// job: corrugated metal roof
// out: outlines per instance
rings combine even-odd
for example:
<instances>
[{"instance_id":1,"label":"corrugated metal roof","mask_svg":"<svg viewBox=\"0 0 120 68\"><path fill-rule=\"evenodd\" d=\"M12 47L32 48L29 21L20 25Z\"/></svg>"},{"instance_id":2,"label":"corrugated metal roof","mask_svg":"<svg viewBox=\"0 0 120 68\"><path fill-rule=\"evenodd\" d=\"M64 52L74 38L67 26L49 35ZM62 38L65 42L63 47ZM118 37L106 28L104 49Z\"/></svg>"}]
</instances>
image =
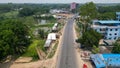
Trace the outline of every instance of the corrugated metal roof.
<instances>
[{"instance_id":1,"label":"corrugated metal roof","mask_svg":"<svg viewBox=\"0 0 120 68\"><path fill-rule=\"evenodd\" d=\"M45 43L44 47L49 47L52 41L52 40L47 39Z\"/></svg>"},{"instance_id":2,"label":"corrugated metal roof","mask_svg":"<svg viewBox=\"0 0 120 68\"><path fill-rule=\"evenodd\" d=\"M120 67L120 54L94 54L90 56L92 57L91 58L94 63L96 67L97 68L99 68L107 66L116 67Z\"/></svg>"},{"instance_id":3,"label":"corrugated metal roof","mask_svg":"<svg viewBox=\"0 0 120 68\"><path fill-rule=\"evenodd\" d=\"M47 39L54 40L56 40L56 33L49 33Z\"/></svg>"},{"instance_id":4,"label":"corrugated metal roof","mask_svg":"<svg viewBox=\"0 0 120 68\"><path fill-rule=\"evenodd\" d=\"M115 24L120 23L120 21L116 20L99 20L98 22L102 24Z\"/></svg>"}]
</instances>

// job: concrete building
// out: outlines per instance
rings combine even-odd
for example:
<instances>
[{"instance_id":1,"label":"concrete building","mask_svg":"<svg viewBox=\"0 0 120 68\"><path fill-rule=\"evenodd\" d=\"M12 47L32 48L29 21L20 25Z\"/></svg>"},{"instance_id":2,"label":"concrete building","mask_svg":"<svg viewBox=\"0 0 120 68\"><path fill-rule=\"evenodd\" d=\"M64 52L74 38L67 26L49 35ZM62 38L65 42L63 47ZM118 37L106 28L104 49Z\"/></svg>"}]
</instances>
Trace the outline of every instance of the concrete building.
<instances>
[{"instance_id":1,"label":"concrete building","mask_svg":"<svg viewBox=\"0 0 120 68\"><path fill-rule=\"evenodd\" d=\"M70 9L71 10L76 9L77 4L74 2L72 4L71 2Z\"/></svg>"},{"instance_id":2,"label":"concrete building","mask_svg":"<svg viewBox=\"0 0 120 68\"><path fill-rule=\"evenodd\" d=\"M93 29L102 34L105 40L117 40L120 36L120 21L116 20L94 20L91 26Z\"/></svg>"},{"instance_id":3,"label":"concrete building","mask_svg":"<svg viewBox=\"0 0 120 68\"><path fill-rule=\"evenodd\" d=\"M120 22L120 12L116 12L116 16L117 20L119 20Z\"/></svg>"}]
</instances>

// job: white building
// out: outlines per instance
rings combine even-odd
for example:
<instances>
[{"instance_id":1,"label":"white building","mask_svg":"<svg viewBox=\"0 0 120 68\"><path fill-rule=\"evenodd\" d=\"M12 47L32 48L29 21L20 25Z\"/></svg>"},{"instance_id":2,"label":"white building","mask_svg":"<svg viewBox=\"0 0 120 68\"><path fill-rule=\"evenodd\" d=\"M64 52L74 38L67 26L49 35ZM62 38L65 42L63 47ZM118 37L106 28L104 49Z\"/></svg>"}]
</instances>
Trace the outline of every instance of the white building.
<instances>
[{"instance_id":1,"label":"white building","mask_svg":"<svg viewBox=\"0 0 120 68\"><path fill-rule=\"evenodd\" d=\"M120 36L120 21L114 20L94 20L91 26L92 28L103 35L105 40L117 40Z\"/></svg>"},{"instance_id":2,"label":"white building","mask_svg":"<svg viewBox=\"0 0 120 68\"><path fill-rule=\"evenodd\" d=\"M54 42L56 39L56 33L49 33L47 37L47 39L45 43L44 47L50 47L50 46L53 40Z\"/></svg>"}]
</instances>

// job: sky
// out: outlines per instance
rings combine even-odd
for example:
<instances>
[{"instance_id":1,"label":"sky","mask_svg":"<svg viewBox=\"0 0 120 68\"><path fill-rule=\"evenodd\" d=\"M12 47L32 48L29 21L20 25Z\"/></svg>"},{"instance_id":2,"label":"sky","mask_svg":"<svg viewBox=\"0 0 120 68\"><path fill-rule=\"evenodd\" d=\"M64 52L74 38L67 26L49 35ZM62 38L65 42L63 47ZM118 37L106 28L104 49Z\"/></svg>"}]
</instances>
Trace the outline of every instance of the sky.
<instances>
[{"instance_id":1,"label":"sky","mask_svg":"<svg viewBox=\"0 0 120 68\"><path fill-rule=\"evenodd\" d=\"M120 0L0 0L0 3L69 3L73 2L80 3L84 3L93 1L95 3L120 3Z\"/></svg>"}]
</instances>

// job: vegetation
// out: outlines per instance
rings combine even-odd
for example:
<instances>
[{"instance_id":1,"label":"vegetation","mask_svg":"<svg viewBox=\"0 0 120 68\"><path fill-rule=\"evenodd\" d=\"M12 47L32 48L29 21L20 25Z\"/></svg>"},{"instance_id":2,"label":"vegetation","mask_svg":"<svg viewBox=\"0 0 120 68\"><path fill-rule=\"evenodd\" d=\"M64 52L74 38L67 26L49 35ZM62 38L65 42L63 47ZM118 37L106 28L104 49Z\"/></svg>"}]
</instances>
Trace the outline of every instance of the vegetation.
<instances>
[{"instance_id":1,"label":"vegetation","mask_svg":"<svg viewBox=\"0 0 120 68\"><path fill-rule=\"evenodd\" d=\"M23 17L24 16L29 16L34 14L34 11L32 9L28 8L23 8L23 9L19 11L19 15Z\"/></svg>"},{"instance_id":2,"label":"vegetation","mask_svg":"<svg viewBox=\"0 0 120 68\"><path fill-rule=\"evenodd\" d=\"M54 55L56 51L58 44L58 43L57 41L53 48L49 55L48 54L48 58L52 58Z\"/></svg>"},{"instance_id":3,"label":"vegetation","mask_svg":"<svg viewBox=\"0 0 120 68\"><path fill-rule=\"evenodd\" d=\"M97 54L99 52L99 48L94 45L92 51L92 53Z\"/></svg>"},{"instance_id":4,"label":"vegetation","mask_svg":"<svg viewBox=\"0 0 120 68\"><path fill-rule=\"evenodd\" d=\"M113 46L112 53L120 53L120 44L116 42L116 43L113 44L114 48Z\"/></svg>"},{"instance_id":5,"label":"vegetation","mask_svg":"<svg viewBox=\"0 0 120 68\"><path fill-rule=\"evenodd\" d=\"M101 13L98 15L98 19L101 20L111 20L116 19L116 17L115 12L107 12L105 13Z\"/></svg>"},{"instance_id":6,"label":"vegetation","mask_svg":"<svg viewBox=\"0 0 120 68\"><path fill-rule=\"evenodd\" d=\"M39 58L36 50L36 47L38 47L42 50L45 51L44 47L43 47L45 40L33 40L33 41L30 46L29 46L27 50L23 55L24 56L28 56L26 57L30 56L28 57L33 57L33 59L38 59Z\"/></svg>"},{"instance_id":7,"label":"vegetation","mask_svg":"<svg viewBox=\"0 0 120 68\"><path fill-rule=\"evenodd\" d=\"M47 37L47 32L43 31L45 30L39 29L38 32L40 36L41 39L45 39L43 38Z\"/></svg>"},{"instance_id":8,"label":"vegetation","mask_svg":"<svg viewBox=\"0 0 120 68\"><path fill-rule=\"evenodd\" d=\"M81 35L83 36L76 41L80 43L85 47L88 48L90 47L93 47L94 44L97 48L98 47L99 41L101 38L101 34L100 34L92 29L90 29L88 30Z\"/></svg>"},{"instance_id":9,"label":"vegetation","mask_svg":"<svg viewBox=\"0 0 120 68\"><path fill-rule=\"evenodd\" d=\"M26 36L28 36L28 27L27 29L26 25L24 25L21 21L17 20L6 20L0 23L0 51L1 55L0 53L0 59L2 59L8 55L11 55L20 54L24 52L25 52L26 48L30 42L30 39Z\"/></svg>"},{"instance_id":10,"label":"vegetation","mask_svg":"<svg viewBox=\"0 0 120 68\"><path fill-rule=\"evenodd\" d=\"M97 10L97 9L94 3L92 2L88 2L90 3L87 3L81 6L80 9L80 14L82 17L86 22L90 22L91 19L95 19L96 18L98 13Z\"/></svg>"},{"instance_id":11,"label":"vegetation","mask_svg":"<svg viewBox=\"0 0 120 68\"><path fill-rule=\"evenodd\" d=\"M93 2L89 2L85 4L80 7L80 12L79 10L81 17L81 21L82 21L81 25L84 26L82 28L82 32L86 32L88 28L88 26L92 23L90 23L92 19L95 19L97 17L98 13L97 9L94 3Z\"/></svg>"}]
</instances>

